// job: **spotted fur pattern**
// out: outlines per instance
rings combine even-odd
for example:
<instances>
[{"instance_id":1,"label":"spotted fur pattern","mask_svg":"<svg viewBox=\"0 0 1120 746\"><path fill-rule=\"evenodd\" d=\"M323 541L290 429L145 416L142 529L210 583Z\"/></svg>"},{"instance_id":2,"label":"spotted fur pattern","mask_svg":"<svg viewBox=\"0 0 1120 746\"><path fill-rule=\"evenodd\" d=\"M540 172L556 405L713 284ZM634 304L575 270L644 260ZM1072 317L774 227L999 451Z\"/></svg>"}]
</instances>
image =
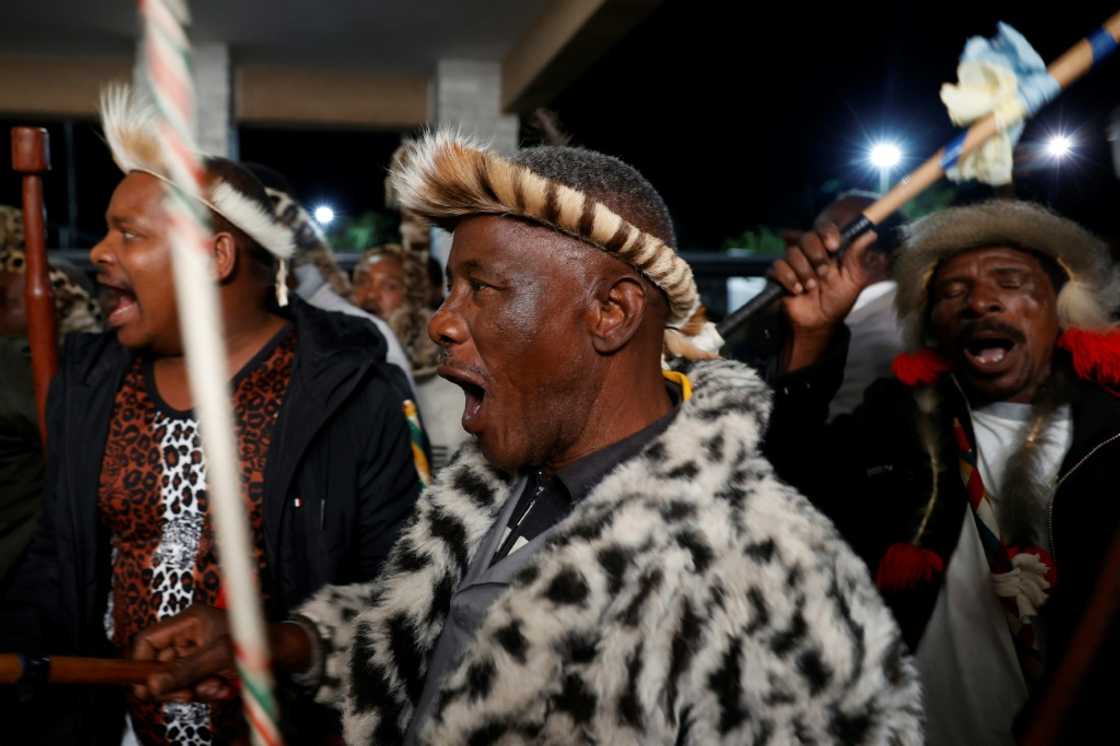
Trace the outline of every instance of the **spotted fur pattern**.
<instances>
[{"instance_id":1,"label":"spotted fur pattern","mask_svg":"<svg viewBox=\"0 0 1120 746\"><path fill-rule=\"evenodd\" d=\"M197 422L192 417L175 421L162 411L156 414L153 426L155 433L160 436L159 447L164 456L162 467L163 475L160 486L160 502L163 514L159 541L150 558L152 579L151 594L156 606L154 610L158 620L175 615L190 606L194 598L193 576L198 554L206 528L204 506L207 501L205 482L206 463Z\"/></svg>"},{"instance_id":2,"label":"spotted fur pattern","mask_svg":"<svg viewBox=\"0 0 1120 746\"><path fill-rule=\"evenodd\" d=\"M53 264L48 264L48 273L58 326L59 333L64 335L73 332L101 332L101 314L98 305L88 291L64 270ZM22 213L0 204L0 272L23 274L26 270L27 262L26 253L21 243L8 245L8 241L23 240Z\"/></svg>"},{"instance_id":3,"label":"spotted fur pattern","mask_svg":"<svg viewBox=\"0 0 1120 746\"><path fill-rule=\"evenodd\" d=\"M22 213L19 209L6 205L0 205L0 251L7 249L22 249L24 245L24 231Z\"/></svg>"},{"instance_id":4,"label":"spotted fur pattern","mask_svg":"<svg viewBox=\"0 0 1120 746\"><path fill-rule=\"evenodd\" d=\"M671 425L638 456L615 468L557 529L531 563L491 608L464 657L442 683L440 708L423 730L421 742L435 744L530 743L752 743L918 744L922 742L920 689L895 624L874 589L865 569L829 523L799 493L777 480L757 449L770 409L770 392L747 367L721 360L688 369L695 391ZM424 496L389 560L387 573L373 585L326 589L300 611L320 632L327 658L319 700L342 708L348 743L398 743L406 730L454 590L509 492L509 484L487 466L476 446L468 444Z\"/></svg>"}]
</instances>

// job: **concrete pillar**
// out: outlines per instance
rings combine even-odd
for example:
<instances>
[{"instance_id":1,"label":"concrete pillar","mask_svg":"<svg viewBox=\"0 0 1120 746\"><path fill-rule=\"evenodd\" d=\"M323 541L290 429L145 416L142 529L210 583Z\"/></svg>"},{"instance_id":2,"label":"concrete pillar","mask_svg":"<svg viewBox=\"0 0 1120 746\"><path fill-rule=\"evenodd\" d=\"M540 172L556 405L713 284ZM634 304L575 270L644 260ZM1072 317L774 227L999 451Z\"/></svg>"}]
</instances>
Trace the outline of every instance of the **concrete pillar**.
<instances>
[{"instance_id":1,"label":"concrete pillar","mask_svg":"<svg viewBox=\"0 0 1120 746\"><path fill-rule=\"evenodd\" d=\"M233 100L233 79L229 46L223 43L205 43L193 45L191 60L196 94L197 141L203 153L237 159L239 150ZM144 58L143 43L137 45L137 61L133 70L134 86L142 91L146 85L141 62Z\"/></svg>"},{"instance_id":2,"label":"concrete pillar","mask_svg":"<svg viewBox=\"0 0 1120 746\"><path fill-rule=\"evenodd\" d=\"M504 115L501 109L501 63L448 59L439 61L433 82L431 108L434 124L441 126L453 126L504 153L512 153L518 146L519 123L516 115Z\"/></svg>"},{"instance_id":3,"label":"concrete pillar","mask_svg":"<svg viewBox=\"0 0 1120 746\"><path fill-rule=\"evenodd\" d=\"M432 84L430 108L433 124L458 128L462 133L471 136L503 153L512 153L518 148L519 122L517 115L503 115L501 108L501 63L448 59L439 61ZM450 250L451 235L440 229L432 228L430 252L445 268Z\"/></svg>"},{"instance_id":4,"label":"concrete pillar","mask_svg":"<svg viewBox=\"0 0 1120 746\"><path fill-rule=\"evenodd\" d=\"M192 61L195 80L198 129L198 142L203 152L237 159L239 149L233 102L233 78L228 44L220 43L197 44L193 50Z\"/></svg>"}]
</instances>

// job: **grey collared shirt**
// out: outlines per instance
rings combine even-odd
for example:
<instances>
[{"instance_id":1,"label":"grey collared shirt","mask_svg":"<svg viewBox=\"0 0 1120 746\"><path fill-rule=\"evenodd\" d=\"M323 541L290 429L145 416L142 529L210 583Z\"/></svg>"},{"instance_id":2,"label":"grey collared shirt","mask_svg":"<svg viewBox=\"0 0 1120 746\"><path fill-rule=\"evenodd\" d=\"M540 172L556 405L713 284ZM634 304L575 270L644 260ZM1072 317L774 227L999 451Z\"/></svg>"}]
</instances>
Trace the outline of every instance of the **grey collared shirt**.
<instances>
[{"instance_id":1,"label":"grey collared shirt","mask_svg":"<svg viewBox=\"0 0 1120 746\"><path fill-rule=\"evenodd\" d=\"M528 480L509 519L501 542L494 555L493 562L501 560L565 518L613 468L635 456L649 443L668 427L676 413L676 408L668 414L624 439L581 458L552 475L536 469L527 475Z\"/></svg>"}]
</instances>

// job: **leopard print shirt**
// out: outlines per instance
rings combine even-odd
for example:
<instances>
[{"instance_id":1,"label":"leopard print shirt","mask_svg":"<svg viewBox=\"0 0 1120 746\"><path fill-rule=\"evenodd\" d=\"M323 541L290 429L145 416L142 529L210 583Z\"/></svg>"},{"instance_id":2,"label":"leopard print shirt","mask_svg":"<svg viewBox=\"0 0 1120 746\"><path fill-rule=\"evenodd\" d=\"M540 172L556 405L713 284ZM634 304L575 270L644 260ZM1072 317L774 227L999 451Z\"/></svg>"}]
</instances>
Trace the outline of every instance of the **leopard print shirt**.
<instances>
[{"instance_id":1,"label":"leopard print shirt","mask_svg":"<svg viewBox=\"0 0 1120 746\"><path fill-rule=\"evenodd\" d=\"M100 478L99 505L101 521L111 531L112 582L105 624L108 637L123 651L127 651L135 634L162 619L180 612L195 603L214 605L218 600L220 577L206 491L205 460L200 443L198 425L193 413L173 410L156 393L150 361L138 358L127 374L116 396ZM267 344L234 379L234 400L241 464L242 490L249 508L257 568L262 578L266 575L262 511L265 462L273 430L288 385L295 353L296 335L289 325ZM207 745L241 737L243 729L238 702L212 706L201 703L152 704L133 700L128 704L132 727L142 744Z\"/></svg>"}]
</instances>

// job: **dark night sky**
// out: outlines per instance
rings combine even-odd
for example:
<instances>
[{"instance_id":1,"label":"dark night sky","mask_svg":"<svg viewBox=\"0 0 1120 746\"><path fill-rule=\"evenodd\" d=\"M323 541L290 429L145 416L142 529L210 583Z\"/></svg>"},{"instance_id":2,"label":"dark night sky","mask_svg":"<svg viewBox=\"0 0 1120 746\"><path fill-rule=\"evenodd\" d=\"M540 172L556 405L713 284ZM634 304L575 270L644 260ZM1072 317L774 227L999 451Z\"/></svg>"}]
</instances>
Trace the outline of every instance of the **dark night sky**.
<instances>
[{"instance_id":1,"label":"dark night sky","mask_svg":"<svg viewBox=\"0 0 1120 746\"><path fill-rule=\"evenodd\" d=\"M875 177L865 164L866 145L877 134L897 137L911 156L910 167L942 145L952 131L937 94L941 83L955 79L956 61L968 35L991 35L999 18L1019 28L1048 62L1115 11L1114 1L1063 3L1060 11L1012 6L893 3L875 9L866 4L817 8L804 3L768 3L765 18L756 4L668 0L551 103L576 143L616 155L638 167L664 195L676 220L682 249L717 249L724 239L754 225L794 226L805 224L824 198L821 186L834 179L849 187L874 187ZM1023 141L1038 140L1057 127L1077 131L1079 159L1061 170L1046 168L1023 183L1024 190L1104 233L1120 237L1120 184L1113 175L1106 139L1107 114L1120 104L1120 57L1105 63L1030 122ZM381 208L384 172L399 132L277 130L243 127L240 133L241 158L267 163L286 173L308 203L327 200L346 214ZM116 176L91 120L72 123L78 192L77 218L86 240L103 229L101 216ZM50 126L56 169L47 185L51 223L66 221L65 133L61 122L34 122ZM0 178L0 203L19 199L16 179ZM0 172L11 174L4 147Z\"/></svg>"},{"instance_id":2,"label":"dark night sky","mask_svg":"<svg viewBox=\"0 0 1120 746\"><path fill-rule=\"evenodd\" d=\"M952 129L937 93L942 82L953 81L958 58L968 35L992 36L998 19L1015 25L1049 62L1117 9L1114 2L1076 2L1027 11L1025 3L998 10L983 2L956 7L938 3L895 3L870 10L866 4L837 4L828 9L801 3L770 3L764 20L756 4L668 1L553 104L578 143L623 157L644 172L662 192L676 218L680 243L685 248L718 247L724 238L754 224L799 225L809 220L820 200L817 189L831 178L851 186L873 187L878 179L865 164L866 145L875 135L894 135L905 145L913 167L947 140ZM1120 59L1111 59L1032 120L1022 140L1042 137L1060 122L1079 129L1083 158L1057 182L1049 168L1032 188L1067 211L1086 213L1099 228L1119 235L1120 194L1105 140L1108 111L1120 104ZM1090 196L1110 209L1084 204Z\"/></svg>"}]
</instances>

